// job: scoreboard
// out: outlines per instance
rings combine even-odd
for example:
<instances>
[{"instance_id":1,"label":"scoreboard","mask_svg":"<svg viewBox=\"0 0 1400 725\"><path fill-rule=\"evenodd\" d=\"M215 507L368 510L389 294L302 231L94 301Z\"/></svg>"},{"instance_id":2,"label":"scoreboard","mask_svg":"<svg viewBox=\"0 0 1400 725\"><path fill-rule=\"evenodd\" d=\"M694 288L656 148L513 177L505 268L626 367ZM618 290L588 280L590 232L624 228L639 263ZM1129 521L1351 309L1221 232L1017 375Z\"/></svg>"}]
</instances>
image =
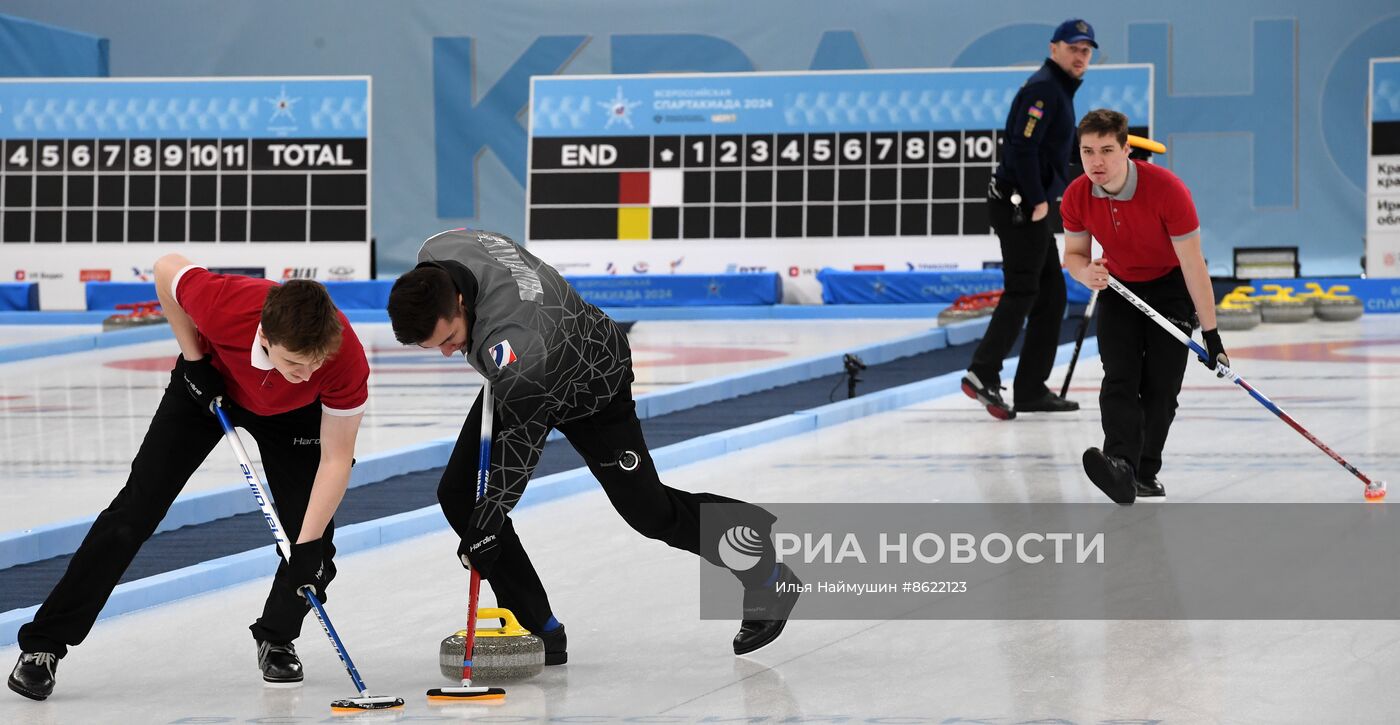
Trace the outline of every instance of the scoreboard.
<instances>
[{"instance_id":1,"label":"scoreboard","mask_svg":"<svg viewBox=\"0 0 1400 725\"><path fill-rule=\"evenodd\" d=\"M1366 250L1366 276L1372 277L1400 278L1400 58L1371 59L1368 101L1368 130Z\"/></svg>"},{"instance_id":2,"label":"scoreboard","mask_svg":"<svg viewBox=\"0 0 1400 725\"><path fill-rule=\"evenodd\" d=\"M1034 68L1005 69L535 77L532 82L525 238L534 252L557 266L578 273L673 271L695 272L774 271L784 274L787 301L817 301L820 293L814 275L821 267L900 269L980 269L1000 257L987 220L986 189L999 158L1006 113L1017 90ZM1152 77L1150 65L1092 67L1076 97L1076 110L1107 107L1128 113L1135 133L1150 136Z\"/></svg>"},{"instance_id":3,"label":"scoreboard","mask_svg":"<svg viewBox=\"0 0 1400 725\"><path fill-rule=\"evenodd\" d=\"M368 77L273 78L0 80L0 274L7 280L40 282L44 309L82 309L84 281L142 281L157 257L175 250L204 265L240 270L272 278L364 279L370 268L370 82Z\"/></svg>"}]
</instances>

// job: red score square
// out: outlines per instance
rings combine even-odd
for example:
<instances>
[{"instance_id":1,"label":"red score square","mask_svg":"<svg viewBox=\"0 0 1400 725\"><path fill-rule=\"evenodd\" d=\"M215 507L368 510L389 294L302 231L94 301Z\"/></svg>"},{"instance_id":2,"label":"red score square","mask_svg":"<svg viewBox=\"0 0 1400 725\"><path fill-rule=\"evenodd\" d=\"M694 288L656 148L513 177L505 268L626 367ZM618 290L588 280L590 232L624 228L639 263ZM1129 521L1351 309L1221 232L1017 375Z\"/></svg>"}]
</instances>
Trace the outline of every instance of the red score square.
<instances>
[{"instance_id":1,"label":"red score square","mask_svg":"<svg viewBox=\"0 0 1400 725\"><path fill-rule=\"evenodd\" d=\"M641 172L620 172L619 180L618 203L623 204L649 204L649 172L643 171Z\"/></svg>"}]
</instances>

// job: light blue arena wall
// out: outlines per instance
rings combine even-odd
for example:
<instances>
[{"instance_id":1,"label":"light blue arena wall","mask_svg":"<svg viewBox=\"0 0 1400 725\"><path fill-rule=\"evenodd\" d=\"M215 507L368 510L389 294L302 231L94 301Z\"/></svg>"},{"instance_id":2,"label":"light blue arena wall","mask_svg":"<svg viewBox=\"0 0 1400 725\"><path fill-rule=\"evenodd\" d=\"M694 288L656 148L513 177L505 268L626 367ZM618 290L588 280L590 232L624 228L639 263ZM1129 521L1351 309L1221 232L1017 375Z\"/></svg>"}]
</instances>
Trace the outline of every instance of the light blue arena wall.
<instances>
[{"instance_id":1,"label":"light blue arena wall","mask_svg":"<svg viewBox=\"0 0 1400 725\"><path fill-rule=\"evenodd\" d=\"M0 77L61 77L108 76L109 45L107 39L0 14Z\"/></svg>"},{"instance_id":2,"label":"light blue arena wall","mask_svg":"<svg viewBox=\"0 0 1400 725\"><path fill-rule=\"evenodd\" d=\"M529 75L663 72L1003 66L1039 63L1052 28L1072 10L1097 27L1101 62L1155 64L1155 134L1172 149L1161 161L1183 177L1195 194L1212 274L1229 275L1235 246L1298 245L1305 275L1356 276L1363 251L1366 68L1368 57L1400 55L1400 11L1391 0L1347 0L1341 5L1300 0L1221 2L1190 0L1175 2L1084 0L1073 5L912 0L857 5L841 0L658 2L654 0L518 0L514 2L333 0L276 1L146 0L140 3L93 3L86 0L7 0L6 13L109 40L113 76L327 74L368 74L374 77L373 221L381 277L407 270L420 240L442 229L466 225L522 236L525 122Z\"/></svg>"}]
</instances>

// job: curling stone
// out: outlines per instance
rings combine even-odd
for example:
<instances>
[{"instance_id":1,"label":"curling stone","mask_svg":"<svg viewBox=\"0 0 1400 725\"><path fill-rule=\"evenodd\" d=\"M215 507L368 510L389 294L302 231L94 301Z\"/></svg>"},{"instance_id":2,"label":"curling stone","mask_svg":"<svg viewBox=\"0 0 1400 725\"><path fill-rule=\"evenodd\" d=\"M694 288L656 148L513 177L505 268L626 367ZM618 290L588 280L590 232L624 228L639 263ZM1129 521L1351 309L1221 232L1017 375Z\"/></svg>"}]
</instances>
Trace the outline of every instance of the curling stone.
<instances>
[{"instance_id":1,"label":"curling stone","mask_svg":"<svg viewBox=\"0 0 1400 725\"><path fill-rule=\"evenodd\" d=\"M1364 303L1357 297L1343 293L1349 292L1349 287L1345 285L1334 285L1317 298L1315 305L1315 313L1319 319L1326 321L1350 321L1360 318L1365 311Z\"/></svg>"},{"instance_id":2,"label":"curling stone","mask_svg":"<svg viewBox=\"0 0 1400 725\"><path fill-rule=\"evenodd\" d=\"M938 314L938 325L943 326L972 319L979 316L979 311L975 308L972 295L963 295L956 299L953 303Z\"/></svg>"},{"instance_id":3,"label":"curling stone","mask_svg":"<svg viewBox=\"0 0 1400 725\"><path fill-rule=\"evenodd\" d=\"M473 680L492 681L520 680L532 677L543 671L545 664L544 641L523 628L509 610L501 608L479 608L478 619L504 619L504 626L488 628L477 625L473 656ZM466 630L461 630L443 639L440 645L439 658L440 670L443 676L454 682L461 682Z\"/></svg>"},{"instance_id":4,"label":"curling stone","mask_svg":"<svg viewBox=\"0 0 1400 725\"><path fill-rule=\"evenodd\" d=\"M956 299L953 304L939 313L937 322L942 326L977 318L991 315L1000 299L1001 291L997 290L969 295L963 295Z\"/></svg>"},{"instance_id":5,"label":"curling stone","mask_svg":"<svg viewBox=\"0 0 1400 725\"><path fill-rule=\"evenodd\" d=\"M146 325L163 324L167 322L165 317L159 310L161 305L157 300L133 303L124 303L116 305L117 309L122 311L105 318L102 324L103 331L124 330Z\"/></svg>"},{"instance_id":6,"label":"curling stone","mask_svg":"<svg viewBox=\"0 0 1400 725\"><path fill-rule=\"evenodd\" d=\"M1262 321L1266 323L1294 323L1309 320L1314 316L1311 303L1292 294L1292 288L1278 285L1265 285L1264 289L1272 293L1252 298L1260 307Z\"/></svg>"},{"instance_id":7,"label":"curling stone","mask_svg":"<svg viewBox=\"0 0 1400 725\"><path fill-rule=\"evenodd\" d=\"M1241 287L1226 295L1216 307L1217 327L1221 330L1244 330L1251 329L1259 325L1262 319L1259 306L1252 301L1248 295L1252 288Z\"/></svg>"},{"instance_id":8,"label":"curling stone","mask_svg":"<svg viewBox=\"0 0 1400 725\"><path fill-rule=\"evenodd\" d=\"M1314 311L1319 303L1327 294L1322 288L1320 284L1315 282L1309 282L1305 284L1306 291L1295 295L1296 298L1303 300L1313 307Z\"/></svg>"},{"instance_id":9,"label":"curling stone","mask_svg":"<svg viewBox=\"0 0 1400 725\"><path fill-rule=\"evenodd\" d=\"M131 315L125 314L115 314L105 318L102 323L102 330L105 332L110 331L131 329L134 325L134 319Z\"/></svg>"}]
</instances>

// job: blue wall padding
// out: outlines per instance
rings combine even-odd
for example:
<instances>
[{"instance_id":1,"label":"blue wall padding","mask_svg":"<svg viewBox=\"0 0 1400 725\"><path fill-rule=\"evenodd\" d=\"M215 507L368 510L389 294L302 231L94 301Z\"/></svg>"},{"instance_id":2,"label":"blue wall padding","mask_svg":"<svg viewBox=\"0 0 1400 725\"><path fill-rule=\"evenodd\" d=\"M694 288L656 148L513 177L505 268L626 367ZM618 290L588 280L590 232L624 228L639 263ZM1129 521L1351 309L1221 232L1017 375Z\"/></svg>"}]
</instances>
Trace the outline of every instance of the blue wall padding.
<instances>
[{"instance_id":1,"label":"blue wall padding","mask_svg":"<svg viewBox=\"0 0 1400 725\"><path fill-rule=\"evenodd\" d=\"M13 311L34 311L39 309L39 289L37 283L29 282L10 282L8 283L0 283L0 310Z\"/></svg>"},{"instance_id":2,"label":"blue wall padding","mask_svg":"<svg viewBox=\"0 0 1400 725\"><path fill-rule=\"evenodd\" d=\"M826 268L818 273L817 277L823 288L822 301L827 304L871 304L952 303L960 296L1001 289L1004 285L1001 269L962 271L849 271ZM1085 304L1090 296L1089 290L1065 272L1068 302Z\"/></svg>"}]
</instances>

